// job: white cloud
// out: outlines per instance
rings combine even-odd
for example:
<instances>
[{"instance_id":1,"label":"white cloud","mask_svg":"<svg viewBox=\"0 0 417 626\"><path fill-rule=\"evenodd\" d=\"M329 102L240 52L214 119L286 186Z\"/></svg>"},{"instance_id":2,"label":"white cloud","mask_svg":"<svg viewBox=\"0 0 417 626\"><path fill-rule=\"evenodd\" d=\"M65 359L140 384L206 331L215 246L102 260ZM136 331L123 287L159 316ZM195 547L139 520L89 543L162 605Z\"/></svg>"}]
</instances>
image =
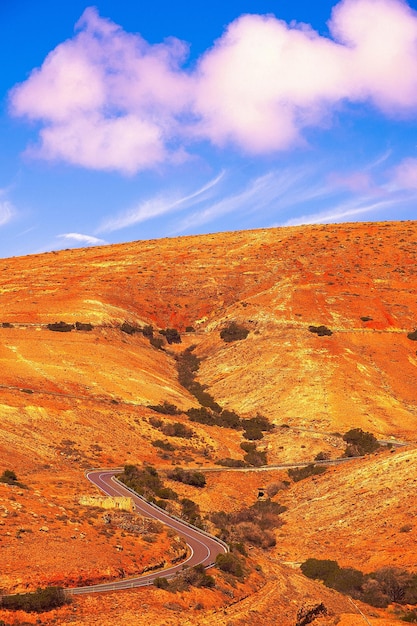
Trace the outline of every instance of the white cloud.
<instances>
[{"instance_id":1,"label":"white cloud","mask_svg":"<svg viewBox=\"0 0 417 626\"><path fill-rule=\"evenodd\" d=\"M88 245L101 245L106 243L106 241L93 236L77 233L66 233L58 235L58 238L63 239L67 241L72 241Z\"/></svg>"},{"instance_id":2,"label":"white cloud","mask_svg":"<svg viewBox=\"0 0 417 626\"><path fill-rule=\"evenodd\" d=\"M47 56L41 68L35 69L27 80L10 91L11 113L41 122L38 145L29 152L40 158L64 161L92 169L115 170L129 174L183 158L196 141L205 140L220 146L231 144L248 153L259 154L288 149L304 142L303 133L307 127L328 125L333 113L348 103L371 103L390 116L412 114L417 104L417 14L402 0L343 0L334 7L329 24L330 37L323 37L306 25L289 25L273 16L245 15L232 22L221 37L201 56L194 70L183 69L189 47L173 37L153 46L136 34L128 34L111 21L101 18L94 8L87 9L78 23L75 36L61 44Z\"/></svg>"}]
</instances>

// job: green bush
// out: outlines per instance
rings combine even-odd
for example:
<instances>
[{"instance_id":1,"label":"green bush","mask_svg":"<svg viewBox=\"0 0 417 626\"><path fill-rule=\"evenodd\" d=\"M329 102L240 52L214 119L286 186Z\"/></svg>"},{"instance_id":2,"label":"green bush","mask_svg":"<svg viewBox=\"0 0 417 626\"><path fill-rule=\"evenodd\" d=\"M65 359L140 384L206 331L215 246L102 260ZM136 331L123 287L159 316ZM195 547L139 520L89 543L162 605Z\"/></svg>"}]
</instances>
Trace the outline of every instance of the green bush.
<instances>
[{"instance_id":1,"label":"green bush","mask_svg":"<svg viewBox=\"0 0 417 626\"><path fill-rule=\"evenodd\" d=\"M195 526L202 528L202 521L199 506L194 502L187 498L185 498L180 501L182 508L182 517L187 521Z\"/></svg>"},{"instance_id":2,"label":"green bush","mask_svg":"<svg viewBox=\"0 0 417 626\"><path fill-rule=\"evenodd\" d=\"M159 577L155 578L153 583L155 587L166 590L167 589L169 588L169 582L167 578L163 577Z\"/></svg>"},{"instance_id":3,"label":"green bush","mask_svg":"<svg viewBox=\"0 0 417 626\"><path fill-rule=\"evenodd\" d=\"M200 472L196 471L185 471L177 466L173 471L168 473L168 478L172 480L193 486L201 488L206 485L206 480L204 474Z\"/></svg>"},{"instance_id":4,"label":"green bush","mask_svg":"<svg viewBox=\"0 0 417 626\"><path fill-rule=\"evenodd\" d=\"M220 333L220 337L226 342L231 342L246 339L250 331L243 326L232 320Z\"/></svg>"},{"instance_id":5,"label":"green bush","mask_svg":"<svg viewBox=\"0 0 417 626\"><path fill-rule=\"evenodd\" d=\"M343 435L343 440L348 444L346 449L344 455L348 457L357 456L362 456L376 451L380 446L376 438L372 433L364 431L359 428L354 428Z\"/></svg>"},{"instance_id":6,"label":"green bush","mask_svg":"<svg viewBox=\"0 0 417 626\"><path fill-rule=\"evenodd\" d=\"M312 579L316 579L320 580L325 581L330 577L334 576L335 572L340 569L338 564L336 561L324 559L324 560L314 558L310 558L302 563L300 568L303 574L307 577Z\"/></svg>"},{"instance_id":7,"label":"green bush","mask_svg":"<svg viewBox=\"0 0 417 626\"><path fill-rule=\"evenodd\" d=\"M314 475L318 475L322 474L327 471L325 466L319 466L312 464L304 467L291 469L288 470L288 474L291 479L295 482L300 481Z\"/></svg>"},{"instance_id":8,"label":"green bush","mask_svg":"<svg viewBox=\"0 0 417 626\"><path fill-rule=\"evenodd\" d=\"M223 572L231 574L236 577L243 578L244 572L240 559L234 554L229 552L224 554L222 553L217 555L215 562L216 566Z\"/></svg>"},{"instance_id":9,"label":"green bush","mask_svg":"<svg viewBox=\"0 0 417 626\"><path fill-rule=\"evenodd\" d=\"M4 609L9 610L22 610L26 612L42 612L54 609L70 602L69 598L65 592L61 587L49 587L45 588L40 588L36 591L32 593L26 593L7 596L2 597L0 606Z\"/></svg>"},{"instance_id":10,"label":"green bush","mask_svg":"<svg viewBox=\"0 0 417 626\"><path fill-rule=\"evenodd\" d=\"M407 334L407 338L413 341L417 341L417 329Z\"/></svg>"},{"instance_id":11,"label":"green bush","mask_svg":"<svg viewBox=\"0 0 417 626\"><path fill-rule=\"evenodd\" d=\"M134 465L125 465L123 473L119 475L119 479L125 484L139 494L143 496L152 502L155 502L157 498L164 499L177 499L177 493L169 488L165 487L155 468L151 466L145 466L142 470Z\"/></svg>"}]
</instances>

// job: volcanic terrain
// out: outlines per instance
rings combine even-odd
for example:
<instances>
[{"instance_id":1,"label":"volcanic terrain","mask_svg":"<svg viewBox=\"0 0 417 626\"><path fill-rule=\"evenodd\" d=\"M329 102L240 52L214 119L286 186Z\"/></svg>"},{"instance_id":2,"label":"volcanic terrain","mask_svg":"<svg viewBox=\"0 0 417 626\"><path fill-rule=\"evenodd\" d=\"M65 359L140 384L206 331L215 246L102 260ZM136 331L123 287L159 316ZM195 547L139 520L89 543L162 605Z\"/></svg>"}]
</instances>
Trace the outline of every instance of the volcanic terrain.
<instances>
[{"instance_id":1,"label":"volcanic terrain","mask_svg":"<svg viewBox=\"0 0 417 626\"><path fill-rule=\"evenodd\" d=\"M97 494L83 474L90 467L155 466L164 477L174 466L208 472L204 489L166 479L166 485L198 504L208 531L219 532L208 518L215 511L233 513L252 505L271 485L272 501L287 507L274 530L275 545L247 547L246 576L240 580L213 569L216 587L176 592L153 588L77 597L71 605L40 615L0 611L4 623L99 625L186 625L225 624L295 626L300 609L323 603L328 611L312 623L319 625L399 624L400 609L394 604L383 610L355 601L304 576L298 566L308 558L331 559L366 573L388 566L414 571L417 555L417 439L417 222L388 222L306 226L177 238L62 251L0 260L0 472L14 470L17 484L0 483L0 589L9 594L52 585L71 586L114 580L174 562L186 554L184 540L157 524L136 532L133 520L126 528L112 511L110 523L102 509L78 503L81 496ZM187 410L200 407L200 400L179 377L178 362L186 350L198 358L195 380L221 407L248 419L262 414L274 427L253 443L266 460L266 468L228 469L218 461L244 459L242 430L190 421ZM284 465L341 457L346 447L341 435L357 427L385 442L380 451L330 467L323 473L293 483ZM247 331L246 337L226 342L220 334L232 324ZM174 415L156 411L166 403L177 407ZM179 332L181 343L167 341L171 328Z\"/></svg>"}]
</instances>

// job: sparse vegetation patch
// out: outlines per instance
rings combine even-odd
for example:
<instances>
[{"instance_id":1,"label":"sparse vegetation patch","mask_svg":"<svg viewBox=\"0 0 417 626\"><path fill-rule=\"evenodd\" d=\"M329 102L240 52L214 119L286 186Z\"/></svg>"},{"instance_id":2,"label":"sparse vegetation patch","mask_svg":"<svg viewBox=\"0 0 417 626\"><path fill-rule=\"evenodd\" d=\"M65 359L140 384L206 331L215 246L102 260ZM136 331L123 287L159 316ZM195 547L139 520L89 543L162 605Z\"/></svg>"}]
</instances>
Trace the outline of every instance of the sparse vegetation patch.
<instances>
[{"instance_id":1,"label":"sparse vegetation patch","mask_svg":"<svg viewBox=\"0 0 417 626\"><path fill-rule=\"evenodd\" d=\"M311 476L318 475L322 474L327 471L326 467L322 466L318 466L314 464L310 464L306 466L298 468L290 469L287 471L289 476L294 482L298 482Z\"/></svg>"},{"instance_id":2,"label":"sparse vegetation patch","mask_svg":"<svg viewBox=\"0 0 417 626\"><path fill-rule=\"evenodd\" d=\"M336 561L311 558L301 564L301 570L305 576L323 581L325 585L374 606L383 608L393 602L401 604L417 604L417 575L398 568L390 567L381 568L374 572L365 574L353 568L341 568Z\"/></svg>"},{"instance_id":3,"label":"sparse vegetation patch","mask_svg":"<svg viewBox=\"0 0 417 626\"><path fill-rule=\"evenodd\" d=\"M222 329L220 333L220 337L226 342L232 342L241 340L246 339L249 333L248 329L234 321L231 321L226 327Z\"/></svg>"},{"instance_id":4,"label":"sparse vegetation patch","mask_svg":"<svg viewBox=\"0 0 417 626\"><path fill-rule=\"evenodd\" d=\"M71 601L69 597L61 587L48 587L46 588L40 588L36 591L32 593L27 593L5 596L2 597L0 603L1 608L16 611L21 610L27 612L35 612L39 613L51 610L69 603Z\"/></svg>"}]
</instances>

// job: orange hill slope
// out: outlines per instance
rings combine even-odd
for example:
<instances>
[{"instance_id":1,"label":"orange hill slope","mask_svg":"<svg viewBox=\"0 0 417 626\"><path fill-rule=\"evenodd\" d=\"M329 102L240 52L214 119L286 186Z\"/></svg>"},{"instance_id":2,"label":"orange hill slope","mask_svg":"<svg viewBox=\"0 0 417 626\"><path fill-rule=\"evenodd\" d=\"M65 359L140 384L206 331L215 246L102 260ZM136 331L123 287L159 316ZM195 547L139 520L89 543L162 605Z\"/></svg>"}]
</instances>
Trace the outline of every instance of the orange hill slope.
<instances>
[{"instance_id":1,"label":"orange hill slope","mask_svg":"<svg viewBox=\"0 0 417 626\"><path fill-rule=\"evenodd\" d=\"M277 425L290 425L267 435L258 445L267 452L269 464L313 459L322 450L336 457L341 453L340 439L330 434L358 426L383 438L395 437L414 442L417 423L416 391L417 343L406 336L417 328L417 222L329 225L252 231L123 244L0 260L0 420L0 469L13 468L30 489L17 493L16 488L0 485L0 544L4 561L0 587L22 590L80 575L82 580L103 580L159 560L168 539L163 533L143 559L132 539L116 531L113 542L103 541L103 521L78 504L79 492L95 492L81 477L85 467L147 462L166 467L173 464L212 465L221 457L242 458L242 432L190 423L184 413L162 419L181 422L194 430L191 440L164 436L150 421L156 415L147 406L169 401L184 411L199 403L179 382L174 354L193 344L201 363L197 378L223 407L234 409L247 418L261 412ZM275 549L275 560L297 561L326 552L328 526L333 548L328 557L365 570L360 555L382 529L369 522L373 503L391 495L383 511L389 527L398 532L412 513L413 453L402 452L398 462L381 459L341 468L294 487L286 494L286 549ZM211 474L208 489L199 493L192 488L182 494L199 502L203 512L222 508L236 511L243 497L247 506L255 500L258 486L273 479L239 474ZM121 330L123 322L138 326L153 325L155 331L169 327L179 329L183 343L156 349L142 333L131 335ZM372 567L395 563L409 567L411 561L401 557L408 534L401 533L396 539L380 543L372 558ZM250 331L245 340L225 344L219 333L231 320L243 325ZM45 325L61 321L93 324L91 331L51 332ZM71 548L64 562L43 549L49 541L64 546L70 537ZM391 482L399 492L402 479L406 479L409 506L393 500ZM168 439L174 449L167 454L152 445L159 439ZM346 516L346 480L351 484L351 516ZM308 327L325 325L333 334L319 336ZM352 507L362 495L359 485L366 491L363 510ZM299 588L299 573L291 584L291 569L287 573L288 587ZM308 529L303 530L304 509L312 510ZM343 548L350 540L352 548L350 557L343 559ZM373 473L391 478L373 482ZM195 624L211 618L198 613ZM269 602L257 591L263 609ZM213 606L220 607L224 599L213 599ZM297 607L303 602L301 591L296 598ZM338 524L339 508L346 523ZM285 625L293 623L295 607ZM285 606L287 599L279 597L278 606ZM87 609L82 623L90 624Z\"/></svg>"}]
</instances>

